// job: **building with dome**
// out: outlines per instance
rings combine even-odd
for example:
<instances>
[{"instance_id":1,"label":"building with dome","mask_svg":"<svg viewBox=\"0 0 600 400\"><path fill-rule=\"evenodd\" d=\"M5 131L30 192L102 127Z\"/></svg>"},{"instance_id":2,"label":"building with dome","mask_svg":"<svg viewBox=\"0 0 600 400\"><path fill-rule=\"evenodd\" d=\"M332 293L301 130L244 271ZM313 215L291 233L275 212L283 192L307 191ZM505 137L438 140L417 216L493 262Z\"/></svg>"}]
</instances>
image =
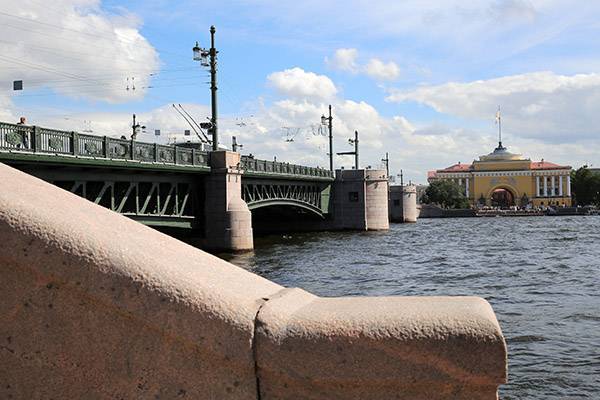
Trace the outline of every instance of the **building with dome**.
<instances>
[{"instance_id":1,"label":"building with dome","mask_svg":"<svg viewBox=\"0 0 600 400\"><path fill-rule=\"evenodd\" d=\"M563 166L543 160L538 162L525 158L518 154L510 153L500 140L498 147L491 153L480 157L471 164L458 163L447 168L428 172L428 179L430 183L436 180L443 179L452 180L461 187L472 206L483 206L506 207L571 206L571 184L570 180L571 166Z\"/></svg>"}]
</instances>

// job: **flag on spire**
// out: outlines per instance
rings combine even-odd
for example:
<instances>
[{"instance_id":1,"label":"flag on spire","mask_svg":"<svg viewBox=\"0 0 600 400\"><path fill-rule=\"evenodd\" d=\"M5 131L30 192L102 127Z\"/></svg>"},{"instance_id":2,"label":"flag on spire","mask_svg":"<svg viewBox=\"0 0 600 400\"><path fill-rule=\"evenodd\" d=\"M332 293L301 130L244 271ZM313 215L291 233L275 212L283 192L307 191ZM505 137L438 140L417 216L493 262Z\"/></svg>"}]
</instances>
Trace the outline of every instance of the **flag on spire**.
<instances>
[{"instance_id":1,"label":"flag on spire","mask_svg":"<svg viewBox=\"0 0 600 400\"><path fill-rule=\"evenodd\" d=\"M501 119L500 106L498 106L498 109L496 115L495 122L497 126L498 124L498 134L499 144L498 148L501 149L503 149L502 143L501 128Z\"/></svg>"}]
</instances>

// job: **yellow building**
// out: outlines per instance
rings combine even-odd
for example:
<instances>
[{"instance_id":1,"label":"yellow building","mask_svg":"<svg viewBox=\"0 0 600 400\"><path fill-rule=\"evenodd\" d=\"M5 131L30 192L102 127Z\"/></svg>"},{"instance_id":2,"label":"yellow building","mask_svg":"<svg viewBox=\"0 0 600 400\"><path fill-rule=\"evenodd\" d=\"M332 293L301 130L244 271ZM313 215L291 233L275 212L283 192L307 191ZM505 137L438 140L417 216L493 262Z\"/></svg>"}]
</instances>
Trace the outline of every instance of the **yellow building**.
<instances>
[{"instance_id":1,"label":"yellow building","mask_svg":"<svg viewBox=\"0 0 600 400\"><path fill-rule=\"evenodd\" d=\"M570 177L571 167L558 165L547 161L534 162L519 155L511 153L499 141L499 145L492 153L480 157L471 164L464 164L458 163L447 168L428 172L428 182L440 179L447 179L452 180L461 186L471 205L476 206L487 206L508 207L515 206L524 207L531 206L535 207L552 205L557 206L571 206L571 186Z\"/></svg>"}]
</instances>

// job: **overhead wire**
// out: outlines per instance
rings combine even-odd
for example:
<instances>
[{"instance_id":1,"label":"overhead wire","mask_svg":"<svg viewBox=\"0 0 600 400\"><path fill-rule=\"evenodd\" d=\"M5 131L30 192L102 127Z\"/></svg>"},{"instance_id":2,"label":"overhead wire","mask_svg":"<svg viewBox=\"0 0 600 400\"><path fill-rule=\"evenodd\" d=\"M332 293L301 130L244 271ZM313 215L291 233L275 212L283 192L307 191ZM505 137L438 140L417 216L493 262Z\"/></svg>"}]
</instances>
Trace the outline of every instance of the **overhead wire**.
<instances>
[{"instance_id":1,"label":"overhead wire","mask_svg":"<svg viewBox=\"0 0 600 400\"><path fill-rule=\"evenodd\" d=\"M50 86L65 89L89 86L101 84L104 88L96 90L86 90L86 93L93 92L101 92L105 90L106 86L119 86L119 84L107 84L102 82L111 81L110 76L123 78L123 74L108 74L104 76L83 76L63 71L47 66L0 55L0 59L10 62L19 64L27 67L62 76L67 79L58 79L54 80L55 84ZM114 26L110 33L110 37L105 34L87 32L19 16L12 14L0 11L0 15L7 17L21 20L30 23L51 27L63 31L67 31L89 36L103 38L109 40L114 40L113 34L124 42L132 43L136 43L137 39L132 39L122 35L118 32ZM73 38L66 38L62 36L49 34L48 32L41 32L29 27L17 26L5 23L4 26L41 35L54 37L60 40L65 40L71 42ZM150 84L138 87L141 89L150 89L168 87L186 86L192 83L199 83L187 81L183 84L162 85ZM221 92L228 98L231 103L237 102L241 104L240 100L236 97L232 88L228 86L230 90L225 90ZM28 45L31 47L41 49L56 54L65 56L61 53L58 53L51 48L37 45ZM77 80L88 83L83 83L79 85L56 85L57 82L63 82L67 83L71 80ZM147 75L153 79L157 79L157 76L168 71L167 69L157 71ZM52 96L58 94L24 94L17 97ZM181 56L182 54L158 48L152 47L160 53L174 54ZM104 57L100 54L96 53L92 54L83 52L71 51L66 50L72 54L90 55ZM196 67L187 67L181 68L173 68L172 71L174 72L196 68ZM145 93L146 96L163 101L166 101L161 97ZM183 79L198 78L198 76L193 77L182 77L171 79L175 81ZM95 45L96 48L108 48L103 46ZM54 81L46 79L43 83L52 82ZM92 27L96 32L100 32L96 27ZM149 69L139 71L147 73ZM134 72L127 70L125 74ZM163 81L169 81L167 78ZM66 57L73 59L73 57Z\"/></svg>"}]
</instances>

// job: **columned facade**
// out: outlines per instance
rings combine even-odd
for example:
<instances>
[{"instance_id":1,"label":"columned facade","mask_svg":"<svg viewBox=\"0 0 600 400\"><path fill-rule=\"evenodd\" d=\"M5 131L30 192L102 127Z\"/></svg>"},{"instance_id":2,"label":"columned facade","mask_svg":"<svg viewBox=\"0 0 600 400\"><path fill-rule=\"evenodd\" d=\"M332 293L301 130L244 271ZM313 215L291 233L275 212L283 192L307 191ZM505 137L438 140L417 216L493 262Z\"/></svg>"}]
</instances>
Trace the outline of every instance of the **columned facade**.
<instances>
[{"instance_id":1,"label":"columned facade","mask_svg":"<svg viewBox=\"0 0 600 400\"><path fill-rule=\"evenodd\" d=\"M508 152L501 144L490 154L482 156L471 164L456 164L444 169L428 172L428 182L440 179L451 180L460 187L472 206L525 207L554 206L571 206L570 172L573 168L545 161L534 162L519 155Z\"/></svg>"}]
</instances>

